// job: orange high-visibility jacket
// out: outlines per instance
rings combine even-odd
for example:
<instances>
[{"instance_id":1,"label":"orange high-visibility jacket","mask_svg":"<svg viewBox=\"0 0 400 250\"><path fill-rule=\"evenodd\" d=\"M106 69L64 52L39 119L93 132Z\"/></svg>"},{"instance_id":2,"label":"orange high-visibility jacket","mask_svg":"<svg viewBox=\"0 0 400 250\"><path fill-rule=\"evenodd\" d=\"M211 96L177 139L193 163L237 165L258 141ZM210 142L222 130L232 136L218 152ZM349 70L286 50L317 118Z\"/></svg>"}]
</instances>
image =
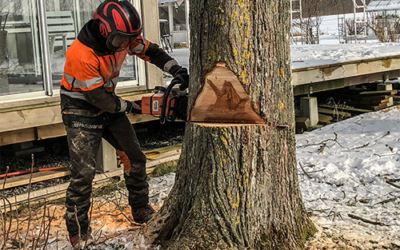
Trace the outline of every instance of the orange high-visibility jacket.
<instances>
[{"instance_id":1,"label":"orange high-visibility jacket","mask_svg":"<svg viewBox=\"0 0 400 250\"><path fill-rule=\"evenodd\" d=\"M61 104L63 112L73 114L78 110L87 110L94 114L100 111L115 112L123 111L126 106L126 101L115 95L114 91L118 82L119 73L122 65L127 55L134 55L146 61L154 64L163 70L168 72L179 64L155 44L147 41L141 36L134 40L126 50L119 52L112 52L105 48L105 42L96 32L96 20L91 20L85 25L76 39L67 51L63 77L61 83Z\"/></svg>"}]
</instances>

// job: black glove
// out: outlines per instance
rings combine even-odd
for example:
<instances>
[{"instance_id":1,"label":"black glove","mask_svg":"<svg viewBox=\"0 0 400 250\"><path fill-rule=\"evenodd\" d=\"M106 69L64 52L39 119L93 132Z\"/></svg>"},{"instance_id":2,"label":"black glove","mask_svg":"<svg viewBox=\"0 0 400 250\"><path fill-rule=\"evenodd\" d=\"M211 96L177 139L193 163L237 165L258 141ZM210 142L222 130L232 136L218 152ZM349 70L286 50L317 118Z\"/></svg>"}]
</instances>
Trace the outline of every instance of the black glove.
<instances>
[{"instance_id":1,"label":"black glove","mask_svg":"<svg viewBox=\"0 0 400 250\"><path fill-rule=\"evenodd\" d=\"M189 77L188 70L178 65L176 65L172 67L170 71L171 73L174 77L174 79L178 79L181 83L182 84L178 87L182 91L188 88L189 86Z\"/></svg>"},{"instance_id":2,"label":"black glove","mask_svg":"<svg viewBox=\"0 0 400 250\"><path fill-rule=\"evenodd\" d=\"M142 114L141 106L135 102L126 101L125 99L127 106L125 112L127 114L131 113L136 114Z\"/></svg>"}]
</instances>

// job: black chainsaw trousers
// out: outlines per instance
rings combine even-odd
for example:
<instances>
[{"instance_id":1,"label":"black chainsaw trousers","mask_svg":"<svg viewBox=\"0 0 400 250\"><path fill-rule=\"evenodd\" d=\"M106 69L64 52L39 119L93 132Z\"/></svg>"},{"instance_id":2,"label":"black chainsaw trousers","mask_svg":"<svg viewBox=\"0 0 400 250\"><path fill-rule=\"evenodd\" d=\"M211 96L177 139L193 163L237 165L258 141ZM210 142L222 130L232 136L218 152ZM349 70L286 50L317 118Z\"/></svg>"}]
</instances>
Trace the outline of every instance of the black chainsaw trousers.
<instances>
[{"instance_id":1,"label":"black chainsaw trousers","mask_svg":"<svg viewBox=\"0 0 400 250\"><path fill-rule=\"evenodd\" d=\"M79 233L78 220L82 235L88 230L89 218L88 214L91 204L92 182L95 176L96 162L97 155L103 138L109 142L116 150L123 162L125 170L124 175L127 188L129 192L129 203L132 209L137 209L146 206L149 201L148 195L149 191L149 186L147 181L146 166L146 157L141 150L136 135L132 126L126 115L122 113L113 114L109 113L105 113L95 117L90 117L66 114L63 114L63 121L66 128L71 162L70 170L71 172L71 181L66 193L66 212L65 216L67 229L71 235L75 235Z\"/></svg>"}]
</instances>

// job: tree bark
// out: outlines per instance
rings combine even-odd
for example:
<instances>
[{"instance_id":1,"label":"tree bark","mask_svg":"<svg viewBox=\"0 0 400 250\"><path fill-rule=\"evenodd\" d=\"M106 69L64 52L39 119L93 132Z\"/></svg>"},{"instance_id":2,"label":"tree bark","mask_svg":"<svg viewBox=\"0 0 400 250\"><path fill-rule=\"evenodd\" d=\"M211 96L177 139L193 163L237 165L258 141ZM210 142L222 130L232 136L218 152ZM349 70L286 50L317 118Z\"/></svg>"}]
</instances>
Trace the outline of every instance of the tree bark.
<instances>
[{"instance_id":1,"label":"tree bark","mask_svg":"<svg viewBox=\"0 0 400 250\"><path fill-rule=\"evenodd\" d=\"M187 122L183 147L176 175L175 185L160 211L149 223L145 232L151 241L169 249L301 249L304 245L305 240L315 232L315 227L307 216L299 188L295 156L294 115L289 38L290 31L289 0L239 0L231 1L200 0L191 2L191 34L190 81L189 118L196 107L200 107L205 104L203 93L209 82L210 73L223 62L226 67L237 76L250 102L250 107L264 122L228 123L219 121L217 117ZM221 92L221 86L211 86L217 92ZM232 105L226 105L229 112L232 112Z\"/></svg>"}]
</instances>

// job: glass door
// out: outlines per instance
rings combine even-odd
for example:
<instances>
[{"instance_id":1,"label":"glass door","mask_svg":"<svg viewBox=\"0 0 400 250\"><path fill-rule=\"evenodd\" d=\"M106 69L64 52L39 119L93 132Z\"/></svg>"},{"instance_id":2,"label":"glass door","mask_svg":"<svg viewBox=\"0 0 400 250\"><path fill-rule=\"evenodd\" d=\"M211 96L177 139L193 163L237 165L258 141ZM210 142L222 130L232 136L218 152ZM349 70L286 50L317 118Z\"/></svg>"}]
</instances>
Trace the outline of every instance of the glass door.
<instances>
[{"instance_id":1,"label":"glass door","mask_svg":"<svg viewBox=\"0 0 400 250\"><path fill-rule=\"evenodd\" d=\"M53 85L54 89L59 89L61 78L62 80L64 66L66 59L65 55L68 48L74 41L82 28L87 22L93 18L94 11L103 0L46 0L46 5L47 25L49 37L49 44L51 59L51 65ZM121 69L117 88L139 86L139 71L141 71L140 67L144 67L144 63L138 63L137 58L128 55ZM141 6L136 6L139 11ZM141 85L146 85L143 80ZM140 2L135 0L134 2Z\"/></svg>"},{"instance_id":2,"label":"glass door","mask_svg":"<svg viewBox=\"0 0 400 250\"><path fill-rule=\"evenodd\" d=\"M40 49L38 25L38 21L36 1L28 0L17 0L9 1L1 0L0 3L0 89L0 95L4 95L31 92L44 90L42 71L42 63Z\"/></svg>"}]
</instances>

